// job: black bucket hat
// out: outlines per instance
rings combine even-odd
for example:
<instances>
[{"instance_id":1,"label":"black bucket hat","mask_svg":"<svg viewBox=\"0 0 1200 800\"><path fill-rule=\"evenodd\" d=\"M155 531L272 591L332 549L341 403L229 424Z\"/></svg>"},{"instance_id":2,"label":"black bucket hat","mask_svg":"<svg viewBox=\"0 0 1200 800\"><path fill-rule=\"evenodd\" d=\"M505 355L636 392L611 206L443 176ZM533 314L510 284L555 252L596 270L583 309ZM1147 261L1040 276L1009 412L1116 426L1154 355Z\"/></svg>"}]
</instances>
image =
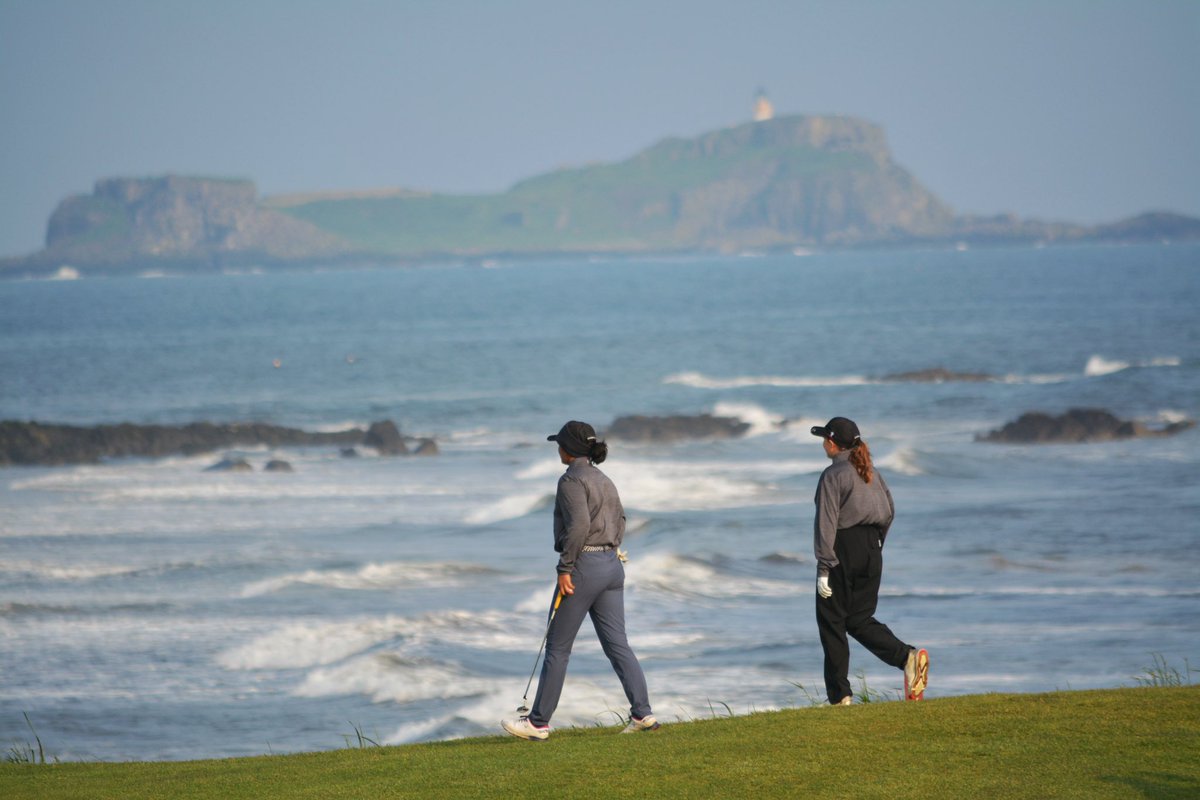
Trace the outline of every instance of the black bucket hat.
<instances>
[{"instance_id":1,"label":"black bucket hat","mask_svg":"<svg viewBox=\"0 0 1200 800\"><path fill-rule=\"evenodd\" d=\"M564 424L558 433L547 437L547 441L557 442L568 454L578 457L588 456L597 438L594 428L588 423L572 420Z\"/></svg>"},{"instance_id":2,"label":"black bucket hat","mask_svg":"<svg viewBox=\"0 0 1200 800\"><path fill-rule=\"evenodd\" d=\"M813 435L830 439L842 449L849 449L860 442L860 433L857 425L852 420L842 417L834 417L824 426L813 426L810 431Z\"/></svg>"}]
</instances>

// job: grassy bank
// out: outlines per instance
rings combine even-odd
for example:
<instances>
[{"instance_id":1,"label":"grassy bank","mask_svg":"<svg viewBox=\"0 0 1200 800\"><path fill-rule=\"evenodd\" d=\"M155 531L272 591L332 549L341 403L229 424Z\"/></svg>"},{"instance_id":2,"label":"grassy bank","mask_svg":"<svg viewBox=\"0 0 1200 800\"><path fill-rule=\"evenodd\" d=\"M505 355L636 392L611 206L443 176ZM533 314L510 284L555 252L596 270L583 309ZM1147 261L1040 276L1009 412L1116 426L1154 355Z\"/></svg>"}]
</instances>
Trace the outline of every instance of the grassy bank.
<instances>
[{"instance_id":1,"label":"grassy bank","mask_svg":"<svg viewBox=\"0 0 1200 800\"><path fill-rule=\"evenodd\" d=\"M656 732L622 736L613 729L559 730L545 743L531 743L503 736L406 746L200 762L19 764L0 765L0 798L21 798L383 798L718 797L795 798L1191 798L1200 797L1200 685L1018 695L963 696L916 703L873 703L843 708L817 707L668 725Z\"/></svg>"}]
</instances>

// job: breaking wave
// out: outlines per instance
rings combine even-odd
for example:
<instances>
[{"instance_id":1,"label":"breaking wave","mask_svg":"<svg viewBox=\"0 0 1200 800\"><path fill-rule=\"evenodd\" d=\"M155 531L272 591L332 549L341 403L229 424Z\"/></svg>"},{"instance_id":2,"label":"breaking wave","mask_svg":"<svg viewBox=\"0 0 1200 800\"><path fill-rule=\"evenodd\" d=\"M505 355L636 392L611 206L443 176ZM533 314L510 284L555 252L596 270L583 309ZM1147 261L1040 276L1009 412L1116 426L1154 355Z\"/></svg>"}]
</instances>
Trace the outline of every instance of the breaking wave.
<instances>
[{"instance_id":1,"label":"breaking wave","mask_svg":"<svg viewBox=\"0 0 1200 800\"><path fill-rule=\"evenodd\" d=\"M670 375L663 379L663 384L674 384L703 389L728 389L764 386L789 388L794 387L855 386L873 384L881 381L863 376L836 376L814 377L770 376L741 376L730 378L716 378L697 372L681 372Z\"/></svg>"},{"instance_id":2,"label":"breaking wave","mask_svg":"<svg viewBox=\"0 0 1200 800\"><path fill-rule=\"evenodd\" d=\"M241 596L245 598L265 595L299 585L348 590L385 590L401 588L427 588L457 585L496 572L483 566L450 562L418 562L397 561L382 563L369 563L355 570L340 569L308 570L257 581L243 588Z\"/></svg>"},{"instance_id":3,"label":"breaking wave","mask_svg":"<svg viewBox=\"0 0 1200 800\"><path fill-rule=\"evenodd\" d=\"M1134 362L1107 359L1100 355L1092 355L1088 360L1084 369L1084 376L1095 377L1111 374L1133 368L1176 367L1181 365L1181 359L1177 357L1159 357L1144 361Z\"/></svg>"}]
</instances>

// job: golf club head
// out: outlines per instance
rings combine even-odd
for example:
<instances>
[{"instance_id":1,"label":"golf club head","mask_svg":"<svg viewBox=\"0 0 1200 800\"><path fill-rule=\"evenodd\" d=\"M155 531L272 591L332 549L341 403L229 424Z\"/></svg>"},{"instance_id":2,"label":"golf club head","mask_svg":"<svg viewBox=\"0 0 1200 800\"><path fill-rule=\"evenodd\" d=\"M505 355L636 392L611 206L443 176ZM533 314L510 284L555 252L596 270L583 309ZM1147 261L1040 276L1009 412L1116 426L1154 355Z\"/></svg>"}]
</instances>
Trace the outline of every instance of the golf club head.
<instances>
[{"instance_id":1,"label":"golf club head","mask_svg":"<svg viewBox=\"0 0 1200 800\"><path fill-rule=\"evenodd\" d=\"M517 714L521 716L528 716L529 712L529 708L523 703L517 708Z\"/></svg>"}]
</instances>

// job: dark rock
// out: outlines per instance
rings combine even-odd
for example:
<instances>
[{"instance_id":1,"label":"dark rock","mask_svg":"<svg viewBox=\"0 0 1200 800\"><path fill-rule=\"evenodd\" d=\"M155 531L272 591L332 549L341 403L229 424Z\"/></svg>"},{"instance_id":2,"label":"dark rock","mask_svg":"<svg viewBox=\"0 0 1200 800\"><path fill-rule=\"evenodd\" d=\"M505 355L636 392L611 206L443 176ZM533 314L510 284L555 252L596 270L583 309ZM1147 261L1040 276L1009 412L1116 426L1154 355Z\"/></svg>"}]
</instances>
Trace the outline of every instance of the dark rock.
<instances>
[{"instance_id":1,"label":"dark rock","mask_svg":"<svg viewBox=\"0 0 1200 800\"><path fill-rule=\"evenodd\" d=\"M240 458L227 458L205 469L206 472L249 472L253 471L253 467L244 459Z\"/></svg>"},{"instance_id":2,"label":"dark rock","mask_svg":"<svg viewBox=\"0 0 1200 800\"><path fill-rule=\"evenodd\" d=\"M356 458L360 455L357 449L353 447L348 448L343 448L340 453L343 458Z\"/></svg>"},{"instance_id":3,"label":"dark rock","mask_svg":"<svg viewBox=\"0 0 1200 800\"><path fill-rule=\"evenodd\" d=\"M391 420L372 423L363 440L362 444L375 449L382 455L402 455L408 453L408 448L396 425Z\"/></svg>"},{"instance_id":4,"label":"dark rock","mask_svg":"<svg viewBox=\"0 0 1200 800\"><path fill-rule=\"evenodd\" d=\"M735 438L744 434L751 428L749 424L732 417L719 417L705 414L694 416L681 415L661 416L650 416L634 415L618 417L608 429L607 434L611 438L634 442L671 442L689 439L718 438Z\"/></svg>"},{"instance_id":5,"label":"dark rock","mask_svg":"<svg viewBox=\"0 0 1200 800\"><path fill-rule=\"evenodd\" d=\"M892 382L922 382L931 383L954 382L986 382L998 380L995 376L982 373L969 373L952 371L939 367L915 371L896 373L884 376L881 380Z\"/></svg>"},{"instance_id":6,"label":"dark rock","mask_svg":"<svg viewBox=\"0 0 1200 800\"><path fill-rule=\"evenodd\" d=\"M1120 420L1108 411L1096 409L1071 409L1062 415L1054 416L1039 412L1028 412L999 429L976 437L978 441L1023 444L1100 442L1121 439L1173 435L1194 426L1194 421L1188 420L1169 424L1161 428L1151 428L1139 422Z\"/></svg>"},{"instance_id":7,"label":"dark rock","mask_svg":"<svg viewBox=\"0 0 1200 800\"><path fill-rule=\"evenodd\" d=\"M273 459L268 462L263 469L268 472L285 472L287 473L294 472L293 466L285 460Z\"/></svg>"},{"instance_id":8,"label":"dark rock","mask_svg":"<svg viewBox=\"0 0 1200 800\"><path fill-rule=\"evenodd\" d=\"M240 424L215 424L203 422L177 426L119 424L81 427L30 422L0 421L0 465L58 465L76 463L96 463L105 459L132 457L157 458L176 455L197 455L227 448L261 446L269 448L344 445L355 445L362 442L364 433L360 428L330 433L315 433L258 423Z\"/></svg>"},{"instance_id":9,"label":"dark rock","mask_svg":"<svg viewBox=\"0 0 1200 800\"><path fill-rule=\"evenodd\" d=\"M419 439L415 450L413 452L414 455L425 456L437 455L440 451L435 440L428 438Z\"/></svg>"}]
</instances>

